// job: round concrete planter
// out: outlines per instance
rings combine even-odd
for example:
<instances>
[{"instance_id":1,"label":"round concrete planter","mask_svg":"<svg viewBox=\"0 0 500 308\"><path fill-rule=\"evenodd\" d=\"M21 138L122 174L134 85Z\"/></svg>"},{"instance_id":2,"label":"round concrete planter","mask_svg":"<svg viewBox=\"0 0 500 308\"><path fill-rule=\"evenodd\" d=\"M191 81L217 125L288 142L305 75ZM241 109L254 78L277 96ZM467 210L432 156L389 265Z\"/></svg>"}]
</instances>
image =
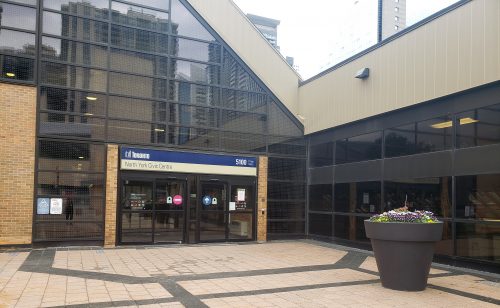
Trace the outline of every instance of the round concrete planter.
<instances>
[{"instance_id":1,"label":"round concrete planter","mask_svg":"<svg viewBox=\"0 0 500 308\"><path fill-rule=\"evenodd\" d=\"M381 280L383 286L390 289L406 291L420 291L425 289L427 284L427 280L434 252L435 242L440 241L442 237L443 222L433 223L389 223L371 222L365 219L364 223L367 237L370 238Z\"/></svg>"}]
</instances>

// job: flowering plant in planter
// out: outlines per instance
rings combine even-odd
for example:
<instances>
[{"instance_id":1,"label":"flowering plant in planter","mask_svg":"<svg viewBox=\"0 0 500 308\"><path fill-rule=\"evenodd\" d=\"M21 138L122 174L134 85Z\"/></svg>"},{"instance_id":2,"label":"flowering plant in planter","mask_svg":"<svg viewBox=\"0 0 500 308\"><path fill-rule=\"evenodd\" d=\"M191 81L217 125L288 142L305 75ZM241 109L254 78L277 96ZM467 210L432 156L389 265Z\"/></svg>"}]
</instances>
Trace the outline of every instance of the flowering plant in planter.
<instances>
[{"instance_id":1,"label":"flowering plant in planter","mask_svg":"<svg viewBox=\"0 0 500 308\"><path fill-rule=\"evenodd\" d=\"M388 222L411 223L435 223L439 222L432 212L426 211L417 211L411 212L406 206L401 208L385 212L381 214L372 216L368 221L375 222Z\"/></svg>"},{"instance_id":2,"label":"flowering plant in planter","mask_svg":"<svg viewBox=\"0 0 500 308\"><path fill-rule=\"evenodd\" d=\"M443 223L438 220L431 211L411 211L405 206L398 209L388 211L365 220L365 229L367 237L370 238L381 280L383 286L394 290L415 291L420 291L425 289L434 251L434 244L442 238Z\"/></svg>"}]
</instances>

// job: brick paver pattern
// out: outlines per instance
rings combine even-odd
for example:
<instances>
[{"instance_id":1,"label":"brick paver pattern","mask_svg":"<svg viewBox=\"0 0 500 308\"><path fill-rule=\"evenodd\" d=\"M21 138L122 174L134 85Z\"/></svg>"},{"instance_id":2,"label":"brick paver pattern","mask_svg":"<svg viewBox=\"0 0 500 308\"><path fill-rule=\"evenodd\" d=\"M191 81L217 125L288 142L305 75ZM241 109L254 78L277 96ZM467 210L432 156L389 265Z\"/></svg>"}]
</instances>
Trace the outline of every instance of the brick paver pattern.
<instances>
[{"instance_id":1,"label":"brick paver pattern","mask_svg":"<svg viewBox=\"0 0 500 308\"><path fill-rule=\"evenodd\" d=\"M0 307L114 307L119 306L184 307L493 307L500 305L500 276L434 264L431 271L428 288L421 292L404 292L385 289L380 284L375 260L370 252L312 241L283 241L265 243L152 246L135 246L114 248L84 247L2 251L0 255Z\"/></svg>"}]
</instances>

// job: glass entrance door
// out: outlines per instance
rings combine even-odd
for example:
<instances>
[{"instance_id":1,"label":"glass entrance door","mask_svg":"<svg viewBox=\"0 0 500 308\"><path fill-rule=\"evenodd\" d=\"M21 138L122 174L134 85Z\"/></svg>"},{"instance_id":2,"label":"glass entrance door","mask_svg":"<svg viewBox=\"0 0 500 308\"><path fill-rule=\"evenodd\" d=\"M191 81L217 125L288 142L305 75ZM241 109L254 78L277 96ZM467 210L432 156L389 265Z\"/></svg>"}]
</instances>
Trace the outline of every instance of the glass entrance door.
<instances>
[{"instance_id":1,"label":"glass entrance door","mask_svg":"<svg viewBox=\"0 0 500 308\"><path fill-rule=\"evenodd\" d=\"M225 241L227 237L227 184L220 181L201 181L201 198L199 199L201 203L200 209L199 236L200 241Z\"/></svg>"},{"instance_id":2,"label":"glass entrance door","mask_svg":"<svg viewBox=\"0 0 500 308\"><path fill-rule=\"evenodd\" d=\"M155 190L154 233L154 243L177 242L184 242L185 211L187 202L186 201L186 182L177 180L156 180Z\"/></svg>"},{"instance_id":3,"label":"glass entrance door","mask_svg":"<svg viewBox=\"0 0 500 308\"><path fill-rule=\"evenodd\" d=\"M229 207L228 215L229 215L228 221L229 225L228 232L228 236L229 240L249 240L253 239L253 229L255 205L255 198L254 185L245 185L231 184Z\"/></svg>"},{"instance_id":4,"label":"glass entrance door","mask_svg":"<svg viewBox=\"0 0 500 308\"><path fill-rule=\"evenodd\" d=\"M121 203L121 242L138 243L152 243L152 233L153 199L153 190L154 182L152 181L134 180L124 180L122 187L123 193Z\"/></svg>"}]
</instances>

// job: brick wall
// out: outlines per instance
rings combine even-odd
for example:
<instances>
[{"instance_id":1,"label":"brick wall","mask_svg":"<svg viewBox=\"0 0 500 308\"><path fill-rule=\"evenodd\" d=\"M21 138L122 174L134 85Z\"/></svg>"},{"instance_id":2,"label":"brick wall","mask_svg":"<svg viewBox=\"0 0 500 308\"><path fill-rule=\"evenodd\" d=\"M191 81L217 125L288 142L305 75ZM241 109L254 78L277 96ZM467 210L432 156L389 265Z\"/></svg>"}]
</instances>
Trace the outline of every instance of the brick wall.
<instances>
[{"instance_id":1,"label":"brick wall","mask_svg":"<svg viewBox=\"0 0 500 308\"><path fill-rule=\"evenodd\" d=\"M118 190L118 146L116 145L107 145L106 188L105 220L105 226L104 247L112 247L116 245L116 226L117 222L116 217Z\"/></svg>"},{"instance_id":2,"label":"brick wall","mask_svg":"<svg viewBox=\"0 0 500 308\"><path fill-rule=\"evenodd\" d=\"M259 159L258 173L257 190L258 188L257 195L258 200L257 205L258 205L257 212L257 241L267 241L267 192L268 170L268 158L265 156L260 156Z\"/></svg>"},{"instance_id":3,"label":"brick wall","mask_svg":"<svg viewBox=\"0 0 500 308\"><path fill-rule=\"evenodd\" d=\"M0 245L32 244L32 236L33 202L34 183L36 128L36 87L29 86L0 83Z\"/></svg>"}]
</instances>

